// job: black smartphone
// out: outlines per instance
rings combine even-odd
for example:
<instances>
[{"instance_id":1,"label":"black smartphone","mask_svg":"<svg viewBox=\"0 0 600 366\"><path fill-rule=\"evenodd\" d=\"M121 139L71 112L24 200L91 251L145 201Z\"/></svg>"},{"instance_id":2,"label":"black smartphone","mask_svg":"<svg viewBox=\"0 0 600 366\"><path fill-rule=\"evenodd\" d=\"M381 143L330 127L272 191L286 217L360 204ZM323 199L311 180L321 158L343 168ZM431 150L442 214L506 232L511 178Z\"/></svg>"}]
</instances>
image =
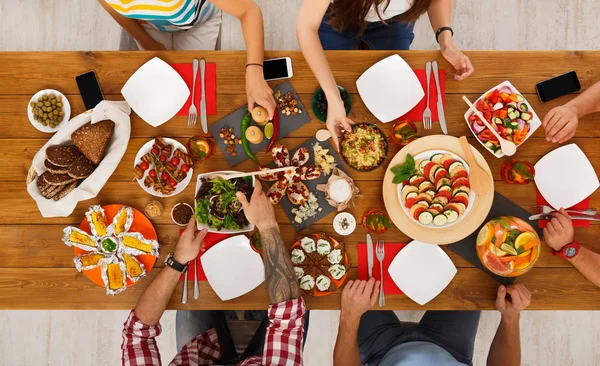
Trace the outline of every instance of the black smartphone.
<instances>
[{"instance_id":1,"label":"black smartphone","mask_svg":"<svg viewBox=\"0 0 600 366\"><path fill-rule=\"evenodd\" d=\"M290 78L293 76L292 62L290 57L283 57L274 59L264 60L263 67L264 80L277 80L281 79Z\"/></svg>"},{"instance_id":2,"label":"black smartphone","mask_svg":"<svg viewBox=\"0 0 600 366\"><path fill-rule=\"evenodd\" d=\"M95 108L95 106L103 100L104 100L104 96L101 89L95 73L94 71L90 71L79 75L76 78L76 82L78 86L79 90L85 106L87 110Z\"/></svg>"},{"instance_id":3,"label":"black smartphone","mask_svg":"<svg viewBox=\"0 0 600 366\"><path fill-rule=\"evenodd\" d=\"M555 99L564 95L572 93L581 89L581 86L575 71L571 71L536 84L536 89L541 102L546 102Z\"/></svg>"}]
</instances>

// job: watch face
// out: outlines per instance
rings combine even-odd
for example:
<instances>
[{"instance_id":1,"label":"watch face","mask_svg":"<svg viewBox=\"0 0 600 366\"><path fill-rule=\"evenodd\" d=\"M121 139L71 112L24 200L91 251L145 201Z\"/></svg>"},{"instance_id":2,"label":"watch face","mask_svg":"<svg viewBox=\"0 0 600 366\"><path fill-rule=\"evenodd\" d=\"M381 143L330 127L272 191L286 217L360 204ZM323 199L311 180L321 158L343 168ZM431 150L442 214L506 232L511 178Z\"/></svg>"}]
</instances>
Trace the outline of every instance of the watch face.
<instances>
[{"instance_id":1,"label":"watch face","mask_svg":"<svg viewBox=\"0 0 600 366\"><path fill-rule=\"evenodd\" d=\"M567 257L571 257L575 256L577 251L576 250L575 248L567 248L565 252L565 256Z\"/></svg>"}]
</instances>

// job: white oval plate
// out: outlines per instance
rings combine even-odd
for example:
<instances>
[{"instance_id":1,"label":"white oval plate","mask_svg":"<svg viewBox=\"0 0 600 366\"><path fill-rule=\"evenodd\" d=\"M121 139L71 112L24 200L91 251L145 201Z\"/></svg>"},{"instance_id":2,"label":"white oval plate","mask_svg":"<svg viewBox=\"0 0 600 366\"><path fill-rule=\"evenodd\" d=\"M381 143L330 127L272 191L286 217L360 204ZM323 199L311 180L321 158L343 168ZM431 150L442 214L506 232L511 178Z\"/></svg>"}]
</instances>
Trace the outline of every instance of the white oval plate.
<instances>
[{"instance_id":1,"label":"white oval plate","mask_svg":"<svg viewBox=\"0 0 600 366\"><path fill-rule=\"evenodd\" d=\"M53 89L45 89L38 92L32 96L27 105L27 113L30 123L38 130L42 132L49 133L53 133L57 131L61 126L69 121L71 111L70 104L68 100L65 95L58 91ZM65 114L62 121L56 127L52 128L48 126L43 126L38 122L34 120L32 110L29 104L33 101L36 101L41 95L53 93L58 96L62 96L63 110Z\"/></svg>"},{"instance_id":2,"label":"white oval plate","mask_svg":"<svg viewBox=\"0 0 600 366\"><path fill-rule=\"evenodd\" d=\"M189 184L191 180L193 175L193 170L191 166L190 169L185 179L177 185L175 190L169 195L165 195L161 193L156 191L151 187L146 187L143 182L145 177L150 169L147 170L142 178L137 180L138 183L143 190L152 195L158 197L169 197L174 196L182 192ZM141 158L147 153L151 151L155 139L152 139L142 146L138 152L135 158L133 167L142 162ZM166 143L174 145L174 149L180 149L187 153L187 150L185 146L176 140L169 138L163 138ZM180 165L184 163L181 161Z\"/></svg>"},{"instance_id":3,"label":"white oval plate","mask_svg":"<svg viewBox=\"0 0 600 366\"><path fill-rule=\"evenodd\" d=\"M425 225L414 219L410 214L410 210L405 207L401 192L403 184L399 184L397 187L397 195L401 206L403 210L409 218L424 227L432 228L436 229L445 228L453 225L461 221L469 212L474 203L476 198L476 194L471 190L469 192L469 204L463 214L459 216L457 220L452 223L448 223L442 226L437 226L432 223L428 225ZM467 163L459 156L451 152L443 150L430 150L420 153L414 157L415 161L425 159L429 159L435 154L441 153L444 154L449 154L456 160L461 162L465 168L468 174L470 173L470 169Z\"/></svg>"}]
</instances>

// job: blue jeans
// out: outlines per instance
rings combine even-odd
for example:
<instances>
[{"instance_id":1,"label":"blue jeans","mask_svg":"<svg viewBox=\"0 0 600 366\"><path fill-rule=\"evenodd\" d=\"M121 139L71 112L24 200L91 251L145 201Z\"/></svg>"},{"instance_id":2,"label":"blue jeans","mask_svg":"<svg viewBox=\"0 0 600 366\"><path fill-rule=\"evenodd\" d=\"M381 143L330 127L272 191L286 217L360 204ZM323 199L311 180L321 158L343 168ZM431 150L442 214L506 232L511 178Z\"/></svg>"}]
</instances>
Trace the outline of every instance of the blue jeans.
<instances>
[{"instance_id":1,"label":"blue jeans","mask_svg":"<svg viewBox=\"0 0 600 366\"><path fill-rule=\"evenodd\" d=\"M376 365L389 350L398 345L407 342L420 341L433 343L441 347L451 354L459 362L466 364L472 364L474 349L474 344L480 317L480 311L427 311L417 325L403 325L392 311L368 311L361 318L358 334L358 341L362 364Z\"/></svg>"},{"instance_id":2,"label":"blue jeans","mask_svg":"<svg viewBox=\"0 0 600 366\"><path fill-rule=\"evenodd\" d=\"M237 320L237 314L233 311L209 310L211 311L197 311L178 310L176 316L176 339L177 349L181 350L186 343L201 334L216 327L219 343L222 347L223 353L217 363L220 365L233 365L252 356L259 355L263 353L267 327L269 322L267 311L245 311L244 320L260 320L261 322L255 334L249 343L242 355L238 357L232 337L227 324L227 320ZM305 316L303 346L305 344L308 328L309 320L309 311L307 311Z\"/></svg>"},{"instance_id":3,"label":"blue jeans","mask_svg":"<svg viewBox=\"0 0 600 366\"><path fill-rule=\"evenodd\" d=\"M409 23L394 21L389 21L386 25L381 22L369 22L364 33L357 38L357 31L350 31L346 30L341 32L334 29L329 23L330 18L326 13L320 25L318 33L324 50L355 50L362 41L372 50L408 50L414 38L414 23Z\"/></svg>"}]
</instances>

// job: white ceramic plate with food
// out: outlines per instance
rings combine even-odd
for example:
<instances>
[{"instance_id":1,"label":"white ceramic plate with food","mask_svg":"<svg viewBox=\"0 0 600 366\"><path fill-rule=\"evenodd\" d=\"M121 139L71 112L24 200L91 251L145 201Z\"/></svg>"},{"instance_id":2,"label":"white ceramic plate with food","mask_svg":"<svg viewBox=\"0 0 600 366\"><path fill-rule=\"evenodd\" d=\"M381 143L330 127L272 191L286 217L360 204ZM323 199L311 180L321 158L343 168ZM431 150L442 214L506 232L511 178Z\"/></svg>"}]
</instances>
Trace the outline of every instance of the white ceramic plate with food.
<instances>
[{"instance_id":1,"label":"white ceramic plate with food","mask_svg":"<svg viewBox=\"0 0 600 366\"><path fill-rule=\"evenodd\" d=\"M221 300L226 301L243 295L251 291L265 281L264 269L264 265L260 255L251 248L249 240L245 235L237 235L224 240L218 243L206 251L200 258L204 272L210 285Z\"/></svg>"},{"instance_id":2,"label":"white ceramic plate with food","mask_svg":"<svg viewBox=\"0 0 600 366\"><path fill-rule=\"evenodd\" d=\"M461 189L461 184L458 177L454 180L448 178L450 185L449 191L452 196L446 204L441 203L442 215L445 215L446 219L442 225L436 224L435 219L435 215L431 215L431 223L426 223L422 222L417 218L415 218L416 210L412 208L419 204L421 195L415 191L416 195L411 192L407 193L407 187L403 184L397 184L397 193L398 199L403 210L408 217L420 225L427 228L438 229L449 227L459 223L463 218L467 216L476 199L476 194L470 188L469 184L462 191L468 194L468 199L467 204L462 213L457 212L454 207L448 207L448 204L452 203L452 199L462 200L464 205L464 200L456 198ZM454 153L444 150L429 150L418 154L414 158L416 162L415 168L419 170L418 165L432 158L448 156L454 161L460 163L455 165L464 167L468 176L470 169L466 161ZM410 208L407 208L405 198L409 193L417 199ZM436 183L432 183L434 188L432 189L436 194L434 197L441 192L436 188ZM432 198L428 208L435 203L436 198ZM430 178L425 178L425 182L431 182ZM451 209L455 214L446 211ZM454 171L450 168L450 173L445 169L449 174ZM459 194L465 198L467 197L463 194ZM449 167L454 165L447 163ZM415 187L417 190L421 187ZM456 187L452 187L457 183ZM461 206L458 211L463 208ZM468 190L468 192L463 191Z\"/></svg>"},{"instance_id":3,"label":"white ceramic plate with food","mask_svg":"<svg viewBox=\"0 0 600 366\"><path fill-rule=\"evenodd\" d=\"M361 98L371 113L382 122L385 123L395 120L414 108L425 95L424 91L416 75L412 69L399 55L395 54L384 59L373 65L360 76L356 82L357 88Z\"/></svg>"},{"instance_id":4,"label":"white ceramic plate with food","mask_svg":"<svg viewBox=\"0 0 600 366\"><path fill-rule=\"evenodd\" d=\"M42 132L49 133L53 133L57 131L61 126L69 121L71 111L70 104L66 96L58 91L53 89L44 89L34 94L28 103L27 108L27 112L28 118L31 124L38 130ZM62 110L65 114L64 114L63 118L59 124L53 128L49 126L44 126L40 123L35 120L31 105L30 106L31 102L37 102L38 98L48 94L53 94L58 97L62 97L62 101L61 101L63 105Z\"/></svg>"},{"instance_id":5,"label":"white ceramic plate with food","mask_svg":"<svg viewBox=\"0 0 600 366\"><path fill-rule=\"evenodd\" d=\"M253 231L255 227L255 224L250 224L243 227L237 230L232 230L225 228L218 229L210 226L204 223L201 224L197 219L197 226L198 230L206 229L209 232L224 234L236 234ZM202 184L202 178L206 178L212 174L226 174L241 173L237 171L218 171L216 172L212 172L200 174L197 176L195 194L194 196L197 197L197 196ZM255 185L255 176L252 176L252 187L256 186ZM195 206L198 206L198 201L199 200L195 199Z\"/></svg>"},{"instance_id":6,"label":"white ceramic plate with food","mask_svg":"<svg viewBox=\"0 0 600 366\"><path fill-rule=\"evenodd\" d=\"M570 144L556 149L542 157L535 165L535 182L537 187L541 194L551 206L557 209L571 207L582 201L598 189L600 185L598 177L591 163L582 150L575 144Z\"/></svg>"},{"instance_id":7,"label":"white ceramic plate with food","mask_svg":"<svg viewBox=\"0 0 600 366\"><path fill-rule=\"evenodd\" d=\"M525 138L521 143L516 146L519 147L526 142L529 137L543 124L540 119L533 109L531 104L527 101L521 93L515 88L513 84L508 81L505 81L491 88L480 96L474 103L473 101L474 108L481 99L485 98L488 94L496 89L509 88L512 92L520 95L523 97L523 101L528 107L527 112L531 112L532 116L531 120L529 124L529 130ZM499 158L506 156L500 151L496 153L482 141L481 141L477 135L473 130L469 122L469 118L473 113L471 109L467 109L464 115L464 118L470 130L480 144L496 157Z\"/></svg>"},{"instance_id":8,"label":"white ceramic plate with food","mask_svg":"<svg viewBox=\"0 0 600 366\"><path fill-rule=\"evenodd\" d=\"M182 181L178 183L174 191L167 195L160 192L156 191L151 187L146 187L144 184L144 178L148 175L150 170L152 170L152 165L145 171L143 178L137 180L138 183L143 190L152 195L158 197L169 197L174 196L182 192L189 184L193 175L193 167L188 171L186 177ZM142 157L151 151L151 150L156 139L152 139L141 147L136 156L133 165L134 167L142 162ZM168 144L173 145L173 151L179 149L187 153L186 147L178 141L171 138L166 138L165 136L164 141ZM185 164L181 160L178 166ZM171 158L169 156L167 160Z\"/></svg>"},{"instance_id":9,"label":"white ceramic plate with food","mask_svg":"<svg viewBox=\"0 0 600 366\"><path fill-rule=\"evenodd\" d=\"M174 117L183 106L187 100L190 94L190 90L181 76L168 64L159 58L155 57L144 64L130 77L121 90L122 95L134 111L146 122L155 127L159 126Z\"/></svg>"},{"instance_id":10,"label":"white ceramic plate with food","mask_svg":"<svg viewBox=\"0 0 600 366\"><path fill-rule=\"evenodd\" d=\"M439 246L431 244L424 243L414 240L401 250L392 261L388 268L388 272L394 282L403 293L420 305L424 305L440 294L448 285L457 273L457 270L452 261L444 251Z\"/></svg>"}]
</instances>

